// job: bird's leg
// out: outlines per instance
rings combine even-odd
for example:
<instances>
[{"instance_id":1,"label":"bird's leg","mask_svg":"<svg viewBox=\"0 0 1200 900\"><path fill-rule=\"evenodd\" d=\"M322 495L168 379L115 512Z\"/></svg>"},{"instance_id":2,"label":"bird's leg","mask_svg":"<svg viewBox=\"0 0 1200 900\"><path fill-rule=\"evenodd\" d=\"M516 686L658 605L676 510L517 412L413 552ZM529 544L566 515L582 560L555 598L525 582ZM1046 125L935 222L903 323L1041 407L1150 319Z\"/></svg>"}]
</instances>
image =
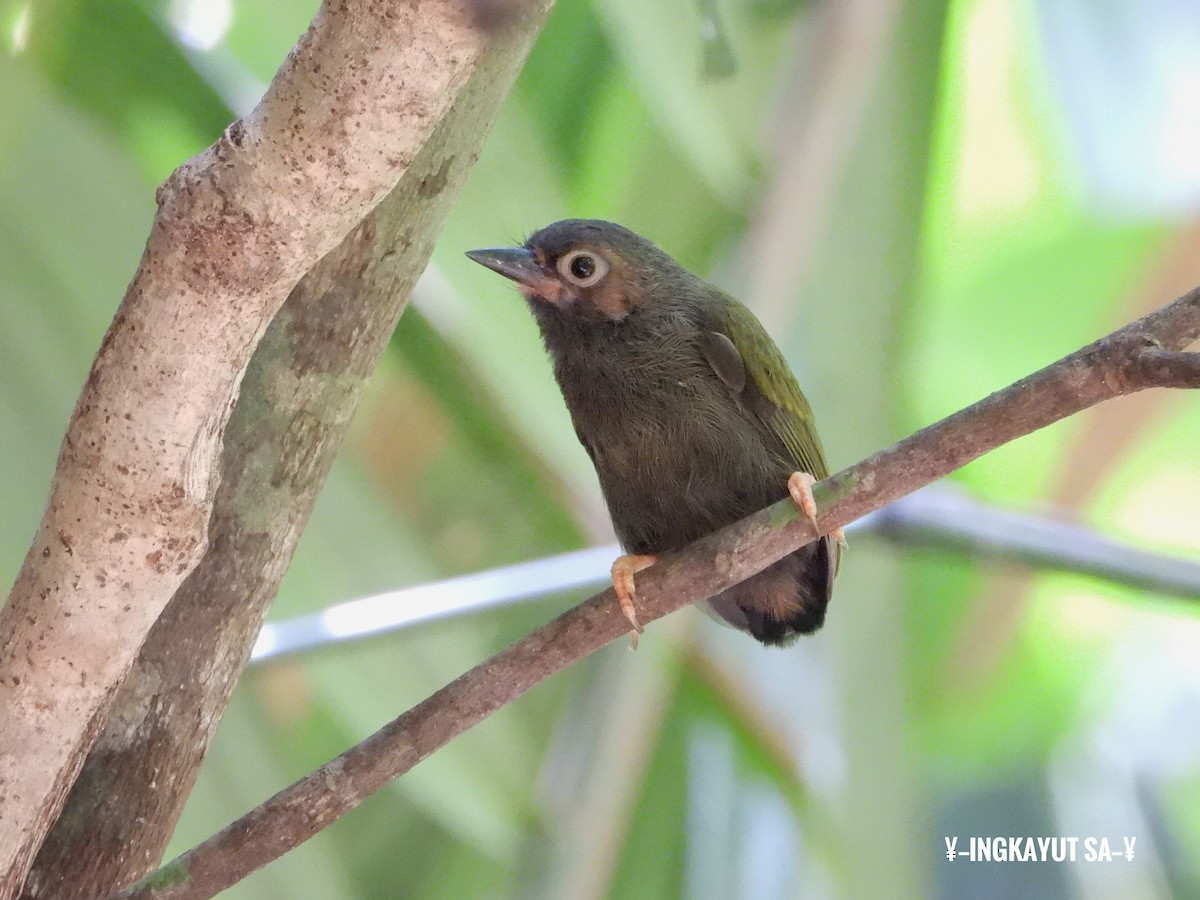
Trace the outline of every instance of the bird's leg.
<instances>
[{"instance_id":1,"label":"bird's leg","mask_svg":"<svg viewBox=\"0 0 1200 900\"><path fill-rule=\"evenodd\" d=\"M620 609L632 626L631 637L631 648L636 649L638 642L638 636L643 630L636 614L635 600L636 600L635 574L658 562L658 556L630 554L622 556L615 560L611 568L611 576Z\"/></svg>"},{"instance_id":2,"label":"bird's leg","mask_svg":"<svg viewBox=\"0 0 1200 900\"><path fill-rule=\"evenodd\" d=\"M809 521L818 535L823 535L818 525L816 515L817 510L815 500L812 493L812 486L818 481L812 474L805 472L794 472L789 478L787 484L788 491L793 501ZM847 546L842 528L838 528L828 535L834 538L844 550Z\"/></svg>"}]
</instances>

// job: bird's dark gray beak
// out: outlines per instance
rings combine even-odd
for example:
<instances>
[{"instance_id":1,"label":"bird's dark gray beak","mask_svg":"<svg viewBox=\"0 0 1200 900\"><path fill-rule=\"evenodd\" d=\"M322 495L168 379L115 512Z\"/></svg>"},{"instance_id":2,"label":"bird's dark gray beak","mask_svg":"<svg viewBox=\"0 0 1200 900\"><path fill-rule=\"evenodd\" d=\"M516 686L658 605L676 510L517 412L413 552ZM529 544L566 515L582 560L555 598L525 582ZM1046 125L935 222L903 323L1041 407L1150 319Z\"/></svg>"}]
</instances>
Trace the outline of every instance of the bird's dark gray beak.
<instances>
[{"instance_id":1,"label":"bird's dark gray beak","mask_svg":"<svg viewBox=\"0 0 1200 900\"><path fill-rule=\"evenodd\" d=\"M518 248L505 248L483 249L467 251L465 255L472 260L524 286L535 293L540 293L550 287L556 286L555 280L545 272L528 249Z\"/></svg>"}]
</instances>

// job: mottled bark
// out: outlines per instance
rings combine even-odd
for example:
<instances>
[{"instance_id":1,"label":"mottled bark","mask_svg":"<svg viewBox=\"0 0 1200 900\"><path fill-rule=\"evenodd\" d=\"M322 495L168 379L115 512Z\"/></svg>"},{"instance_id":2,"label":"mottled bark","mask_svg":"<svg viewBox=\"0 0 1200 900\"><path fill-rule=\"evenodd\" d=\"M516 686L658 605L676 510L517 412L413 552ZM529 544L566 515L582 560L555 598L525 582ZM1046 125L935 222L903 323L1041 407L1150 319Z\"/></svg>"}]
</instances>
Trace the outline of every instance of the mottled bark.
<instances>
[{"instance_id":1,"label":"mottled bark","mask_svg":"<svg viewBox=\"0 0 1200 900\"><path fill-rule=\"evenodd\" d=\"M95 758L96 765L59 835L82 834L108 812L105 781L122 771L122 801L151 803L155 822L128 852L116 845L125 825L98 832L92 850L126 858L69 859L76 873L91 867L98 890L109 872L136 873L154 862L244 657L369 368L398 312L396 294L421 268L446 204L475 157L484 127L508 84L540 17L513 23L504 34L483 35L455 1L347 3L327 0L252 114L232 124L216 144L177 170L158 191L159 208L143 259L93 365L64 440L47 511L0 620L0 899L15 896L145 639L172 598L183 598L150 645ZM293 287L297 299L276 324L239 414L235 448L222 456L223 437L252 354ZM188 731L165 773L135 753L164 726ZM70 840L49 854L30 890L54 884L55 870L70 851ZM458 125L442 127L440 149L423 149L457 101ZM320 275L298 289L300 277L341 244ZM375 292L381 310L347 295L362 287ZM224 619L222 609L239 590L246 607ZM364 220L408 176L385 211ZM173 654L199 667L183 676ZM164 797L142 797L138 782ZM235 480L217 499L222 476ZM459 96L476 72L474 92ZM222 516L208 527L217 501Z\"/></svg>"}]
</instances>

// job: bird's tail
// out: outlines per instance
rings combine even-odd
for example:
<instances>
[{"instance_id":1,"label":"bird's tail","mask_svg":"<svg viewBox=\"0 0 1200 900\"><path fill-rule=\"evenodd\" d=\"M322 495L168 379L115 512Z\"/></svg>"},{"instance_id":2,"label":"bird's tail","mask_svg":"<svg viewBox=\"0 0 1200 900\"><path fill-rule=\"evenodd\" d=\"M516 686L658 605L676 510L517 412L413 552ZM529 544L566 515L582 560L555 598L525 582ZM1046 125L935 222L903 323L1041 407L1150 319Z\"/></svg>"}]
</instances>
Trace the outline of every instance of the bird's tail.
<instances>
[{"instance_id":1,"label":"bird's tail","mask_svg":"<svg viewBox=\"0 0 1200 900\"><path fill-rule=\"evenodd\" d=\"M747 632L766 645L786 646L801 636L817 631L824 622L840 558L840 547L831 537L826 537L784 558L759 574L706 602L707 610L716 618Z\"/></svg>"}]
</instances>

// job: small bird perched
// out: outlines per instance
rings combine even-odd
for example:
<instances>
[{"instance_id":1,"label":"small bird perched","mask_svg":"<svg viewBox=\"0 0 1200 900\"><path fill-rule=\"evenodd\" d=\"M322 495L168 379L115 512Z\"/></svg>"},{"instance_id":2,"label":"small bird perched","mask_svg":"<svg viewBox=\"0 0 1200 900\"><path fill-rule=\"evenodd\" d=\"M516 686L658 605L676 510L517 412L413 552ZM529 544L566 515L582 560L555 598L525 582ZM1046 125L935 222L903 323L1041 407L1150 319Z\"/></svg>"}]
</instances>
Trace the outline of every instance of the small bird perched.
<instances>
[{"instance_id":1,"label":"small bird perched","mask_svg":"<svg viewBox=\"0 0 1200 900\"><path fill-rule=\"evenodd\" d=\"M613 563L613 583L622 610L637 633L635 574L667 553L790 495L816 526L811 485L828 474L812 412L783 356L754 315L738 301L687 271L656 245L619 225L599 220L562 220L537 232L521 247L469 251L467 257L517 282L537 322L577 434L594 463L617 535L627 554ZM822 626L844 542L839 531L811 543L707 602L718 616L767 645L783 645Z\"/></svg>"}]
</instances>

